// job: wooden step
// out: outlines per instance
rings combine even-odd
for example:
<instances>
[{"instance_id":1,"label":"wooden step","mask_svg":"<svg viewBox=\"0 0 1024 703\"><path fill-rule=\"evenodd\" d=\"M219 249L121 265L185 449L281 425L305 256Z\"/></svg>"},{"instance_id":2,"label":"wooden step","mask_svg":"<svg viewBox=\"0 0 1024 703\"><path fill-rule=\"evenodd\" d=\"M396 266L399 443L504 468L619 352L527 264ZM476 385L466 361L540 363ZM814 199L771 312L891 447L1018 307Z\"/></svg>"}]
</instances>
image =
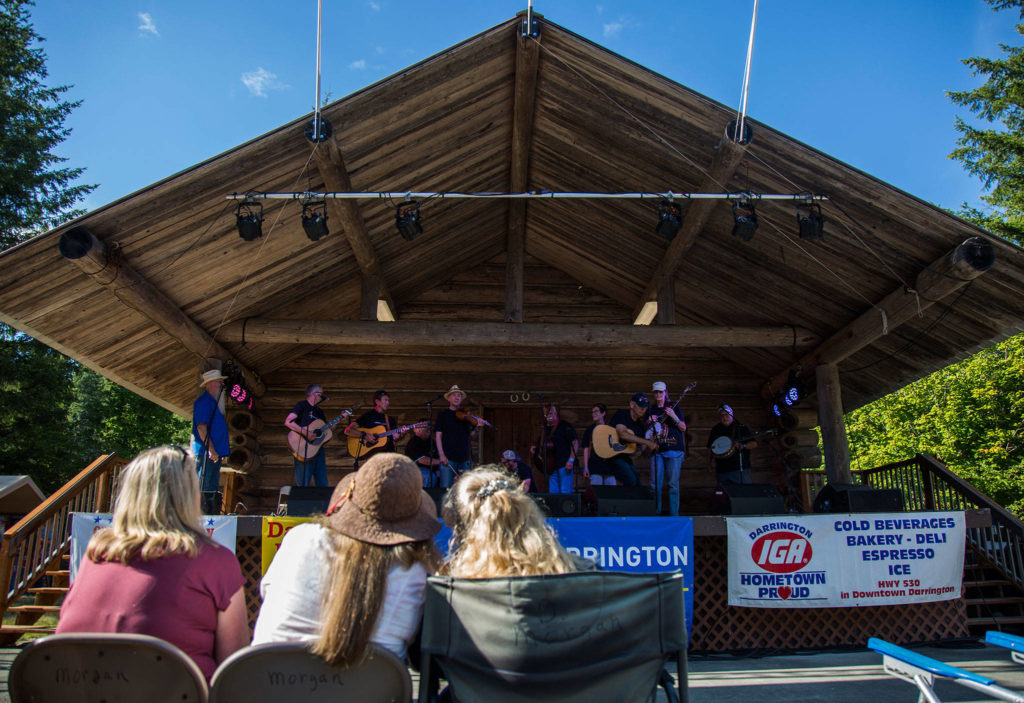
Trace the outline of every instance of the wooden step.
<instances>
[{"instance_id":1,"label":"wooden step","mask_svg":"<svg viewBox=\"0 0 1024 703\"><path fill-rule=\"evenodd\" d=\"M21 634L32 633L53 634L56 629L52 626L24 625L5 625L0 628L0 635L5 634Z\"/></svg>"},{"instance_id":2,"label":"wooden step","mask_svg":"<svg viewBox=\"0 0 1024 703\"><path fill-rule=\"evenodd\" d=\"M1024 624L1024 615L1020 616L995 616L968 618L967 621L968 626L985 627L991 628L996 624L1002 625L1015 624Z\"/></svg>"},{"instance_id":3,"label":"wooden step","mask_svg":"<svg viewBox=\"0 0 1024 703\"><path fill-rule=\"evenodd\" d=\"M979 588L995 586L1012 586L1011 582L1004 579L990 579L992 580L968 581L963 581L963 585L965 589L970 588Z\"/></svg>"},{"instance_id":4,"label":"wooden step","mask_svg":"<svg viewBox=\"0 0 1024 703\"><path fill-rule=\"evenodd\" d=\"M70 570L64 569L62 570L49 570L45 571L45 575L53 577L70 577Z\"/></svg>"},{"instance_id":5,"label":"wooden step","mask_svg":"<svg viewBox=\"0 0 1024 703\"><path fill-rule=\"evenodd\" d=\"M35 587L27 589L27 592L33 594L49 594L58 595L65 594L69 591L68 587Z\"/></svg>"},{"instance_id":6,"label":"wooden step","mask_svg":"<svg viewBox=\"0 0 1024 703\"><path fill-rule=\"evenodd\" d=\"M6 612L17 613L38 613L59 612L61 605L21 605L8 607Z\"/></svg>"},{"instance_id":7,"label":"wooden step","mask_svg":"<svg viewBox=\"0 0 1024 703\"><path fill-rule=\"evenodd\" d=\"M965 602L968 606L973 605L982 606L1000 604L1012 604L1010 603L1020 604L1024 603L1024 598L1017 596L1011 596L1007 597L978 598L966 598Z\"/></svg>"}]
</instances>

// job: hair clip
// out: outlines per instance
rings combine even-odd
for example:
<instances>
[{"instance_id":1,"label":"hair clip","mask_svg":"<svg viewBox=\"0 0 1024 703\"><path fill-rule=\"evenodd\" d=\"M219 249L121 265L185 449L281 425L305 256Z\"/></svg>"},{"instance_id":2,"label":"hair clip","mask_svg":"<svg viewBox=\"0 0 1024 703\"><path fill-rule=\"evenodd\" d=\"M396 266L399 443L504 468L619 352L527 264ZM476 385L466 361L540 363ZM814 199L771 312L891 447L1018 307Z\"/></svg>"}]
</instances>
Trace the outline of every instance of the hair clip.
<instances>
[{"instance_id":1,"label":"hair clip","mask_svg":"<svg viewBox=\"0 0 1024 703\"><path fill-rule=\"evenodd\" d=\"M499 490L513 490L516 486L507 480L503 479L493 479L477 492L477 498L481 499L491 496Z\"/></svg>"}]
</instances>

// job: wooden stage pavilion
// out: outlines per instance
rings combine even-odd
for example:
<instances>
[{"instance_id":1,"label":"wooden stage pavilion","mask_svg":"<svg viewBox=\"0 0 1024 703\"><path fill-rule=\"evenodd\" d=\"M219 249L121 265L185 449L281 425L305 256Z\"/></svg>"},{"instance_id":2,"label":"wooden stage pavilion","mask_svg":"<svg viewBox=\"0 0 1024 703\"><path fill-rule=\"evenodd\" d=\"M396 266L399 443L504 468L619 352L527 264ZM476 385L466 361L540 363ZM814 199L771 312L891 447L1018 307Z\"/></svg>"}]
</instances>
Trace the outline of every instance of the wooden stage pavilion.
<instances>
[{"instance_id":1,"label":"wooden stage pavilion","mask_svg":"<svg viewBox=\"0 0 1024 703\"><path fill-rule=\"evenodd\" d=\"M850 482L850 465L842 414L1024 329L1024 251L752 119L750 143L735 143L726 131L736 112L535 15L537 26L524 32L523 14L323 108L333 134L315 147L305 136L310 114L0 254L0 320L39 339L116 382L183 416L190 416L200 371L208 364L233 361L256 397L252 414L232 414L239 498L253 513L270 509L293 473L282 420L310 382L321 382L329 394L328 418L358 402L368 409L374 390L387 389L401 422L416 421L426 402L455 383L467 390L472 407L493 424L476 447L478 461L491 462L510 446L523 454L539 432L541 398L556 401L582 431L594 401L624 408L632 394L665 380L671 395L696 382L683 404L695 448L683 465L684 509L700 513L715 481L704 469L703 445L721 402L734 406L737 418L756 430L775 426L768 403L795 373L810 392L783 447L762 446L754 452L755 481L778 481L777 448L802 467L825 465L830 481ZM802 240L797 233L797 199L756 201L759 228L749 241L733 236L733 204L725 199L683 199L681 227L671 240L655 232L658 199L585 199L433 198L420 203L423 232L410 242L396 231L394 203L373 199L327 199L328 236L312 242L302 230L299 200L264 200L263 238L245 242L236 229L236 193L288 193L307 188L316 192L551 193L738 193L823 195L824 238ZM332 484L352 466L341 441L325 447Z\"/></svg>"}]
</instances>

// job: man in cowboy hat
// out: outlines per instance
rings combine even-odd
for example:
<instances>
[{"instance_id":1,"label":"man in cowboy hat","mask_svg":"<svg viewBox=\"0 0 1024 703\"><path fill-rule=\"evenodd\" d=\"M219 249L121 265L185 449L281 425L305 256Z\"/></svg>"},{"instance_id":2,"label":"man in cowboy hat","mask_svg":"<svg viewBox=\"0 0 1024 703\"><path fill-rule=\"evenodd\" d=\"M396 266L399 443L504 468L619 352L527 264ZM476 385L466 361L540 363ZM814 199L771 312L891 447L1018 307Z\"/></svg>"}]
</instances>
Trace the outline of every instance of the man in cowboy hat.
<instances>
[{"instance_id":1,"label":"man in cowboy hat","mask_svg":"<svg viewBox=\"0 0 1024 703\"><path fill-rule=\"evenodd\" d=\"M443 396L449 403L449 407L440 413L435 423L435 441L440 462L440 485L444 488L451 487L454 477L472 468L472 458L470 442L478 424L466 419L459 419L457 413L466 395L457 385L453 385Z\"/></svg>"},{"instance_id":2,"label":"man in cowboy hat","mask_svg":"<svg viewBox=\"0 0 1024 703\"><path fill-rule=\"evenodd\" d=\"M223 381L227 378L219 370L213 369L202 374L200 387L203 391L193 404L192 446L200 479L200 489L202 493L202 507L204 514L220 514L220 507L217 503L220 470L222 461L230 452L229 434L226 420L219 406L224 387Z\"/></svg>"}]
</instances>

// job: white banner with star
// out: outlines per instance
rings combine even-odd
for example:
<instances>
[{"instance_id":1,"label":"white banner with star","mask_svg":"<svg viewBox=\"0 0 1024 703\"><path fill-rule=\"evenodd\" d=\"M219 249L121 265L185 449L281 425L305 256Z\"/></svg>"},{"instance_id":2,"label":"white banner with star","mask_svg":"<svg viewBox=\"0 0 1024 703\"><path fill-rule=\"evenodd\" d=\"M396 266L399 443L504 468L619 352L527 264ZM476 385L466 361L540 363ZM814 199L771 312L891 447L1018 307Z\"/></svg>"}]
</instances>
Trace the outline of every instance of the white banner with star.
<instances>
[{"instance_id":1,"label":"white banner with star","mask_svg":"<svg viewBox=\"0 0 1024 703\"><path fill-rule=\"evenodd\" d=\"M73 583L76 576L78 567L85 554L89 541L95 532L111 525L112 513L77 513L72 513L70 559L70 578ZM202 517L202 525L207 534L216 542L229 549L234 553L237 533L237 520L235 516L209 515Z\"/></svg>"},{"instance_id":2,"label":"white banner with star","mask_svg":"<svg viewBox=\"0 0 1024 703\"><path fill-rule=\"evenodd\" d=\"M792 608L894 605L956 599L961 596L966 529L964 512L916 512L885 514L835 514L728 518L728 567L729 605L762 608Z\"/></svg>"}]
</instances>

